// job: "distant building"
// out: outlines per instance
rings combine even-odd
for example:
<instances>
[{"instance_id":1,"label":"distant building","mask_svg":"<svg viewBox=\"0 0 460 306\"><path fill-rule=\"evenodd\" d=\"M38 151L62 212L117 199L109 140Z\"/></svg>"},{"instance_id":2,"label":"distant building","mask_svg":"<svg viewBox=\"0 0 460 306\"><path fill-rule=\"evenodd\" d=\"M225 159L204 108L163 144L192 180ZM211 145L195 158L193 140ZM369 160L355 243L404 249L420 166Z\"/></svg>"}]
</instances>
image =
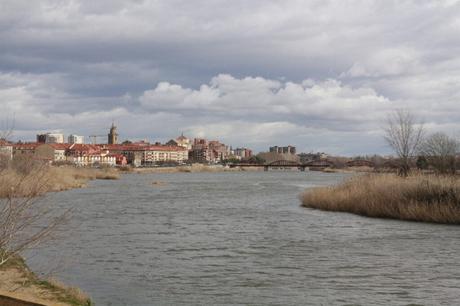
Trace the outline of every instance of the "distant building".
<instances>
[{"instance_id":1,"label":"distant building","mask_svg":"<svg viewBox=\"0 0 460 306\"><path fill-rule=\"evenodd\" d=\"M49 144L53 144L54 143L59 144L64 143L64 135L61 133L47 133L45 136L45 143Z\"/></svg>"},{"instance_id":2,"label":"distant building","mask_svg":"<svg viewBox=\"0 0 460 306\"><path fill-rule=\"evenodd\" d=\"M37 134L36 137L36 142L39 143L64 143L64 135L61 133L46 133L42 134Z\"/></svg>"},{"instance_id":3,"label":"distant building","mask_svg":"<svg viewBox=\"0 0 460 306\"><path fill-rule=\"evenodd\" d=\"M184 163L188 158L188 151L184 148L179 146L157 145L140 145L136 144L120 145L112 144L114 145L108 145L104 147L112 155L122 155L126 157L126 161L130 164L137 166L143 165L148 166L163 162L167 162Z\"/></svg>"},{"instance_id":4,"label":"distant building","mask_svg":"<svg viewBox=\"0 0 460 306\"><path fill-rule=\"evenodd\" d=\"M121 166L126 166L128 164L127 159L124 155L118 154L111 154L115 159L116 165Z\"/></svg>"},{"instance_id":5,"label":"distant building","mask_svg":"<svg viewBox=\"0 0 460 306\"><path fill-rule=\"evenodd\" d=\"M68 136L68 143L71 144L83 144L84 142L84 136L74 135L72 134Z\"/></svg>"},{"instance_id":6,"label":"distant building","mask_svg":"<svg viewBox=\"0 0 460 306\"><path fill-rule=\"evenodd\" d=\"M46 141L46 134L37 134L36 137L36 142L39 143L45 143Z\"/></svg>"},{"instance_id":7,"label":"distant building","mask_svg":"<svg viewBox=\"0 0 460 306\"><path fill-rule=\"evenodd\" d=\"M14 158L22 156L26 156L28 158L32 158L34 157L36 148L43 143L39 143L35 142L36 143L17 143L13 145L13 156Z\"/></svg>"},{"instance_id":8,"label":"distant building","mask_svg":"<svg viewBox=\"0 0 460 306\"><path fill-rule=\"evenodd\" d=\"M288 145L288 146L281 147L275 146L269 148L269 152L273 153L286 154L296 154L296 147Z\"/></svg>"},{"instance_id":9,"label":"distant building","mask_svg":"<svg viewBox=\"0 0 460 306\"><path fill-rule=\"evenodd\" d=\"M208 142L210 151L211 149L213 162L219 162L226 159L228 154L228 147L224 144L223 144L216 140Z\"/></svg>"},{"instance_id":10,"label":"distant building","mask_svg":"<svg viewBox=\"0 0 460 306\"><path fill-rule=\"evenodd\" d=\"M165 143L165 145L172 146L179 146L177 142L175 141L177 140L172 139L170 140L169 141Z\"/></svg>"},{"instance_id":11,"label":"distant building","mask_svg":"<svg viewBox=\"0 0 460 306\"><path fill-rule=\"evenodd\" d=\"M66 161L66 151L70 146L71 145L60 143L47 143L45 144L40 144L35 148L34 157L34 158L38 160L42 160L51 162Z\"/></svg>"},{"instance_id":12,"label":"distant building","mask_svg":"<svg viewBox=\"0 0 460 306\"><path fill-rule=\"evenodd\" d=\"M146 140L138 140L140 141L131 142L132 145L143 146L149 146L151 145L150 142L149 142Z\"/></svg>"},{"instance_id":13,"label":"distant building","mask_svg":"<svg viewBox=\"0 0 460 306\"><path fill-rule=\"evenodd\" d=\"M192 147L192 143L191 145L190 139L189 139L183 135L183 133L182 132L181 136L177 137L174 141L178 144L176 145L186 148L188 150L190 150Z\"/></svg>"},{"instance_id":14,"label":"distant building","mask_svg":"<svg viewBox=\"0 0 460 306\"><path fill-rule=\"evenodd\" d=\"M193 144L190 151L189 152L189 159L194 162L211 162L212 156L211 150L209 148L208 140L199 138L195 138L193 142Z\"/></svg>"},{"instance_id":15,"label":"distant building","mask_svg":"<svg viewBox=\"0 0 460 306\"><path fill-rule=\"evenodd\" d=\"M69 146L66 152L67 161L72 163L78 166L93 166L98 165L115 166L118 160L121 160L119 156L110 153L107 149L103 149L97 145L81 144L73 144Z\"/></svg>"},{"instance_id":16,"label":"distant building","mask_svg":"<svg viewBox=\"0 0 460 306\"><path fill-rule=\"evenodd\" d=\"M0 140L0 159L6 158L7 160L11 160L13 156L13 144L5 140L1 139Z\"/></svg>"},{"instance_id":17,"label":"distant building","mask_svg":"<svg viewBox=\"0 0 460 306\"><path fill-rule=\"evenodd\" d=\"M113 122L112 125L110 129L110 131L108 135L108 144L117 144L118 142L118 138L117 127L116 127Z\"/></svg>"},{"instance_id":18,"label":"distant building","mask_svg":"<svg viewBox=\"0 0 460 306\"><path fill-rule=\"evenodd\" d=\"M233 150L233 155L238 158L241 159L247 159L251 157L252 155L252 150L245 148L235 148L237 149Z\"/></svg>"},{"instance_id":19,"label":"distant building","mask_svg":"<svg viewBox=\"0 0 460 306\"><path fill-rule=\"evenodd\" d=\"M221 162L221 161L226 159L230 155L230 151L229 147L222 143L216 140L210 141L205 140L207 139L195 138L193 144L189 153L189 159L194 162L215 163Z\"/></svg>"}]
</instances>

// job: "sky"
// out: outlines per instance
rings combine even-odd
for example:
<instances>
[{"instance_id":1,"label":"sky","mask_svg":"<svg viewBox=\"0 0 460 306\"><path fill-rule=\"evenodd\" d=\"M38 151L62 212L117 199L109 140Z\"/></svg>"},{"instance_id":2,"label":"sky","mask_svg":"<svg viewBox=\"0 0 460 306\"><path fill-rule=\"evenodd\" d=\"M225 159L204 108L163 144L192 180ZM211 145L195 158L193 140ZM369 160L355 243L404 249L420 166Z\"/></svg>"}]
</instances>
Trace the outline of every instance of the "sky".
<instances>
[{"instance_id":1,"label":"sky","mask_svg":"<svg viewBox=\"0 0 460 306\"><path fill-rule=\"evenodd\" d=\"M383 129L387 115L397 109L406 109L425 125L428 132L444 132L455 137L460 130L460 1L380 1L212 0L130 0L1 0L0 6L0 125L3 129L14 118L14 140L34 140L37 133L50 132L85 135L106 135L113 121L117 126L121 139L166 141L183 133L190 138L201 137L220 140L228 145L249 147L256 151L265 151L272 145L295 145L299 152L325 152L336 155L389 154L390 150L383 139Z\"/></svg>"}]
</instances>

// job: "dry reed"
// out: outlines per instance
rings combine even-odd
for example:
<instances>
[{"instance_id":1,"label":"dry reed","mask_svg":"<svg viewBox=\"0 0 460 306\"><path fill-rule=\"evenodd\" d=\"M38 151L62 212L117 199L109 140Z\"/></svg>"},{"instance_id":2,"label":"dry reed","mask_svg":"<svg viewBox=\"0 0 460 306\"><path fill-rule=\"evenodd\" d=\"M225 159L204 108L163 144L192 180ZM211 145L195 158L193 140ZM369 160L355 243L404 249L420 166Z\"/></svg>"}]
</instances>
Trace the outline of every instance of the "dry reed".
<instances>
[{"instance_id":1,"label":"dry reed","mask_svg":"<svg viewBox=\"0 0 460 306\"><path fill-rule=\"evenodd\" d=\"M108 168L97 169L91 168L79 168L67 166L57 167L42 165L30 171L23 173L12 167L0 171L0 198L4 198L12 194L16 196L37 196L50 191L60 191L75 188L79 188L84 187L89 180L100 179L119 179L119 174L116 169Z\"/></svg>"},{"instance_id":2,"label":"dry reed","mask_svg":"<svg viewBox=\"0 0 460 306\"><path fill-rule=\"evenodd\" d=\"M51 288L53 288L61 293L61 300L69 302L74 302L71 304L84 305L92 305L89 297L84 291L77 287L69 286L65 284L59 280L55 278L48 278L47 282Z\"/></svg>"},{"instance_id":3,"label":"dry reed","mask_svg":"<svg viewBox=\"0 0 460 306\"><path fill-rule=\"evenodd\" d=\"M347 212L372 217L441 223L460 224L460 180L452 176L415 175L404 178L390 174L372 174L354 177L337 186L316 188L307 191L301 195L302 206L329 211Z\"/></svg>"}]
</instances>

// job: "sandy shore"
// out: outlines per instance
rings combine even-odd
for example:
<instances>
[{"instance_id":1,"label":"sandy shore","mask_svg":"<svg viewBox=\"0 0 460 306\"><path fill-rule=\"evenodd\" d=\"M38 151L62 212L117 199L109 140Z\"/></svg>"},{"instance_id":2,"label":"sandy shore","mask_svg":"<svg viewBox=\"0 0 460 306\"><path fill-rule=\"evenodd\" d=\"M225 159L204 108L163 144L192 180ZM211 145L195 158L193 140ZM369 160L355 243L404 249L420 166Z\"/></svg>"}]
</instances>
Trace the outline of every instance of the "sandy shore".
<instances>
[{"instance_id":1,"label":"sandy shore","mask_svg":"<svg viewBox=\"0 0 460 306\"><path fill-rule=\"evenodd\" d=\"M22 258L16 256L0 267L0 296L5 296L20 300L44 305L63 306L86 306L91 305L91 302L86 294L83 293L80 289L66 286L59 282L51 279L47 280L41 279L28 269Z\"/></svg>"}]
</instances>

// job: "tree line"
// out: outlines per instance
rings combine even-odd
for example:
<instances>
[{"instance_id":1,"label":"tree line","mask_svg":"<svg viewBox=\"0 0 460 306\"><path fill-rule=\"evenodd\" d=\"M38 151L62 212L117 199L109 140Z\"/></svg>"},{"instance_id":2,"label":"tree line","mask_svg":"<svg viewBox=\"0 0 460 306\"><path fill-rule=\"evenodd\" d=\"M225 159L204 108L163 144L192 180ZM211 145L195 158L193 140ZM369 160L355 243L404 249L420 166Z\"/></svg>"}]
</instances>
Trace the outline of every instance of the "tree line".
<instances>
[{"instance_id":1,"label":"tree line","mask_svg":"<svg viewBox=\"0 0 460 306\"><path fill-rule=\"evenodd\" d=\"M402 176L407 176L410 171L411 161L417 158L416 164L419 169L427 169L430 167L440 174L455 174L457 166L457 155L459 148L459 141L453 137L441 132L427 134L423 122L417 122L413 114L407 110L400 109L395 111L388 115L384 130L385 134L384 137L386 141L393 150L398 158L398 173Z\"/></svg>"}]
</instances>

